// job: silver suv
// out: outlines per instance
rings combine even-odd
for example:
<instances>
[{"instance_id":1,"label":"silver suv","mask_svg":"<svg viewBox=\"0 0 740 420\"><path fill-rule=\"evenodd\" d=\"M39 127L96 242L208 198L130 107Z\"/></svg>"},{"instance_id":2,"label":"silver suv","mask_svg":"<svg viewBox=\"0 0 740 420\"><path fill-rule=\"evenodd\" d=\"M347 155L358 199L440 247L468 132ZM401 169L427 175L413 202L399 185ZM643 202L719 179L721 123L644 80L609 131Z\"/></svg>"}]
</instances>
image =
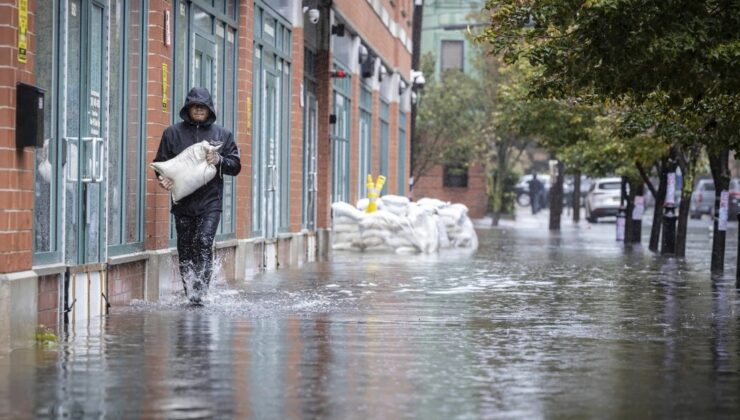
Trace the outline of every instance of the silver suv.
<instances>
[{"instance_id":1,"label":"silver suv","mask_svg":"<svg viewBox=\"0 0 740 420\"><path fill-rule=\"evenodd\" d=\"M695 186L691 196L690 205L690 210L689 214L692 219L699 219L703 215L708 215L711 217L713 213L715 200L715 187L712 179L700 179Z\"/></svg>"},{"instance_id":2,"label":"silver suv","mask_svg":"<svg viewBox=\"0 0 740 420\"><path fill-rule=\"evenodd\" d=\"M604 217L613 217L617 215L620 204L621 196L621 178L617 177L600 178L593 181L590 186L585 201L585 210L586 220L591 223L597 223L599 218Z\"/></svg>"}]
</instances>

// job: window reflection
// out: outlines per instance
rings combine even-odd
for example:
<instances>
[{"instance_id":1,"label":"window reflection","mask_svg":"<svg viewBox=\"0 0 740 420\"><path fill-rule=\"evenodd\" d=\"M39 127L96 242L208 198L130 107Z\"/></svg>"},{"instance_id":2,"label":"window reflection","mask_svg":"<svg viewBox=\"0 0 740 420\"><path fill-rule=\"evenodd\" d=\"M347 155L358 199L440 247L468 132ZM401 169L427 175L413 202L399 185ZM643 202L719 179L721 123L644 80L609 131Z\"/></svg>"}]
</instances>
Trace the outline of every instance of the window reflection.
<instances>
[{"instance_id":1,"label":"window reflection","mask_svg":"<svg viewBox=\"0 0 740 420\"><path fill-rule=\"evenodd\" d=\"M140 217L143 204L141 197L141 164L140 152L142 139L141 134L141 110L142 32L142 15L141 0L115 0L115 12L111 14L110 26L111 38L111 61L116 64L109 69L110 85L110 104L109 115L110 127L108 143L109 150L108 171L109 181L108 198L109 206L108 229L108 244L115 245L136 243L141 241Z\"/></svg>"},{"instance_id":2,"label":"window reflection","mask_svg":"<svg viewBox=\"0 0 740 420\"><path fill-rule=\"evenodd\" d=\"M36 167L34 207L34 249L36 253L53 251L56 247L53 241L53 233L56 227L54 218L56 203L56 191L57 181L53 175L55 171L54 167L56 150L53 129L54 101L53 80L54 58L53 43L54 35L54 2L38 2L35 17L36 21L37 53L35 59L35 68L36 82L39 87L45 90L44 139L43 148L36 148Z\"/></svg>"}]
</instances>

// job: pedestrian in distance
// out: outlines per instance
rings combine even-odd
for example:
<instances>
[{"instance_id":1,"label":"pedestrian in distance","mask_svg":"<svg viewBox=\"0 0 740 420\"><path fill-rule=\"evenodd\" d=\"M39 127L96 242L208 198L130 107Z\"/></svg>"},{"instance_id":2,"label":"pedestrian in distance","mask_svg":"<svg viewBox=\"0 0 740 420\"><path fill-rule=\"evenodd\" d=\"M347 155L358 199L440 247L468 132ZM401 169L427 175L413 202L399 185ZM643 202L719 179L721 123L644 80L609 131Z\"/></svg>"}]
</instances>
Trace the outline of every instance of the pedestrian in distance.
<instances>
[{"instance_id":1,"label":"pedestrian in distance","mask_svg":"<svg viewBox=\"0 0 740 420\"><path fill-rule=\"evenodd\" d=\"M230 131L215 123L216 116L211 95L206 88L194 87L189 92L179 115L182 121L168 127L163 133L154 162L163 162L173 158L192 145L207 139L211 145L221 145L219 149L207 153L206 158L209 165L214 165L218 171L214 178L191 194L171 204L171 212L174 216L177 236L177 247L180 273L185 293L192 304L201 306L208 291L213 271L213 248L216 231L221 218L223 199L223 175L237 176L241 170L240 154ZM160 186L169 192L174 187L174 181L157 174Z\"/></svg>"},{"instance_id":2,"label":"pedestrian in distance","mask_svg":"<svg viewBox=\"0 0 740 420\"><path fill-rule=\"evenodd\" d=\"M529 188L530 203L532 210L532 214L537 214L541 208L542 194L544 187L541 181L537 178L537 174L533 172L532 177L528 184Z\"/></svg>"}]
</instances>

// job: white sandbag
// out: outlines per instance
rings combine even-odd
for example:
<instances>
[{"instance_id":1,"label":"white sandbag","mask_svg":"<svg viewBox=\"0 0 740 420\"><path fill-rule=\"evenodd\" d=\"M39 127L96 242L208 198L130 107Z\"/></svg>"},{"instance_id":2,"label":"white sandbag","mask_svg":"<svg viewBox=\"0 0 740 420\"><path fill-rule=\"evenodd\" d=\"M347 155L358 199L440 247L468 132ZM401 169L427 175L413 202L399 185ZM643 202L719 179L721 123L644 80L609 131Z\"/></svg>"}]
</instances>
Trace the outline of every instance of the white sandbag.
<instances>
[{"instance_id":1,"label":"white sandbag","mask_svg":"<svg viewBox=\"0 0 740 420\"><path fill-rule=\"evenodd\" d=\"M359 226L357 223L351 224L335 223L333 226L333 231L339 233L354 233L359 234L360 230Z\"/></svg>"},{"instance_id":2,"label":"white sandbag","mask_svg":"<svg viewBox=\"0 0 740 420\"><path fill-rule=\"evenodd\" d=\"M468 207L460 203L456 203L451 205L443 207L438 209L438 213L441 217L452 220L452 224L458 224L462 223L463 219L467 217L468 211Z\"/></svg>"},{"instance_id":3,"label":"white sandbag","mask_svg":"<svg viewBox=\"0 0 740 420\"><path fill-rule=\"evenodd\" d=\"M375 229L397 231L403 222L402 218L390 212L383 210L379 210L372 213L367 213L364 218L360 222L360 226L362 230Z\"/></svg>"},{"instance_id":4,"label":"white sandbag","mask_svg":"<svg viewBox=\"0 0 740 420\"><path fill-rule=\"evenodd\" d=\"M334 218L345 217L355 221L360 221L366 214L349 204L344 202L336 202L332 204L332 213Z\"/></svg>"},{"instance_id":5,"label":"white sandbag","mask_svg":"<svg viewBox=\"0 0 740 420\"><path fill-rule=\"evenodd\" d=\"M332 234L332 239L334 243L340 243L345 242L350 243L359 242L361 238L359 231L355 232L347 233L343 233L334 231Z\"/></svg>"},{"instance_id":6,"label":"white sandbag","mask_svg":"<svg viewBox=\"0 0 740 420\"><path fill-rule=\"evenodd\" d=\"M360 226L359 221L354 219L350 217L342 216L338 216L340 217L335 217L333 221L332 219L332 224L335 226L343 225L347 226L351 226L355 228L355 230L360 230Z\"/></svg>"},{"instance_id":7,"label":"white sandbag","mask_svg":"<svg viewBox=\"0 0 740 420\"><path fill-rule=\"evenodd\" d=\"M337 250L348 250L359 249L359 248L348 242L334 242L336 243L332 244L332 249Z\"/></svg>"},{"instance_id":8,"label":"white sandbag","mask_svg":"<svg viewBox=\"0 0 740 420\"><path fill-rule=\"evenodd\" d=\"M439 248L449 248L451 245L449 239L448 233L444 221L439 217L435 217L435 221L437 226L438 232L438 242Z\"/></svg>"},{"instance_id":9,"label":"white sandbag","mask_svg":"<svg viewBox=\"0 0 740 420\"><path fill-rule=\"evenodd\" d=\"M423 207L429 207L427 208L437 209L446 206L450 204L449 202L445 202L441 200L432 198L423 198L419 200L418 199L417 204Z\"/></svg>"},{"instance_id":10,"label":"white sandbag","mask_svg":"<svg viewBox=\"0 0 740 420\"><path fill-rule=\"evenodd\" d=\"M174 185L170 192L174 203L176 203L189 195L213 179L217 172L217 168L213 165L208 164L206 160L206 154L210 151L218 150L221 146L211 146L208 141L205 140L198 143L191 145L176 156L168 161L151 163L150 166L153 169L161 176L172 180Z\"/></svg>"},{"instance_id":11,"label":"white sandbag","mask_svg":"<svg viewBox=\"0 0 740 420\"><path fill-rule=\"evenodd\" d=\"M391 247L395 249L402 247L413 247L418 249L412 241L405 237L401 236L392 236L386 239L386 243Z\"/></svg>"},{"instance_id":12,"label":"white sandbag","mask_svg":"<svg viewBox=\"0 0 740 420\"><path fill-rule=\"evenodd\" d=\"M384 210L389 211L399 216L406 216L407 207L411 201L407 197L394 195L386 195L378 199L382 202Z\"/></svg>"},{"instance_id":13,"label":"white sandbag","mask_svg":"<svg viewBox=\"0 0 740 420\"><path fill-rule=\"evenodd\" d=\"M373 235L373 236L363 237L361 242L364 248L380 246L381 245L385 245L386 243L384 238L377 236Z\"/></svg>"},{"instance_id":14,"label":"white sandbag","mask_svg":"<svg viewBox=\"0 0 740 420\"><path fill-rule=\"evenodd\" d=\"M438 230L436 224L436 216L430 214L423 208L413 203L408 206L408 214L407 219L409 223L404 227L399 235L403 235L407 239L412 242L419 251L426 253L436 252L439 248L438 241Z\"/></svg>"},{"instance_id":15,"label":"white sandbag","mask_svg":"<svg viewBox=\"0 0 740 420\"><path fill-rule=\"evenodd\" d=\"M361 231L360 236L364 242L368 238L379 238L385 241L389 238L394 236L390 231L383 229L369 229Z\"/></svg>"},{"instance_id":16,"label":"white sandbag","mask_svg":"<svg viewBox=\"0 0 740 420\"><path fill-rule=\"evenodd\" d=\"M407 206L410 202L409 197L394 195L385 195L380 198L384 205Z\"/></svg>"},{"instance_id":17,"label":"white sandbag","mask_svg":"<svg viewBox=\"0 0 740 420\"><path fill-rule=\"evenodd\" d=\"M452 247L459 248L477 249L478 245L478 239L472 221L466 217L460 227L459 232L453 235L450 235L450 242Z\"/></svg>"},{"instance_id":18,"label":"white sandbag","mask_svg":"<svg viewBox=\"0 0 740 420\"><path fill-rule=\"evenodd\" d=\"M405 247L401 247L395 248L395 252L398 254L408 254L419 253L419 250L415 247Z\"/></svg>"}]
</instances>

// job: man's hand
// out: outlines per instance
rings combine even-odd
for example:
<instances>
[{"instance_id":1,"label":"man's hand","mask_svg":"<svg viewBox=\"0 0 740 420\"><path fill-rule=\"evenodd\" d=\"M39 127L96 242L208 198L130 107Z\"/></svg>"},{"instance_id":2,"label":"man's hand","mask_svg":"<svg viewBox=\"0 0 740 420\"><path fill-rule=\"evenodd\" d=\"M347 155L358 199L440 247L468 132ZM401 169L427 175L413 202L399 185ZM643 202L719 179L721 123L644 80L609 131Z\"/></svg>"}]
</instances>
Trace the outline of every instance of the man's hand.
<instances>
[{"instance_id":1,"label":"man's hand","mask_svg":"<svg viewBox=\"0 0 740 420\"><path fill-rule=\"evenodd\" d=\"M169 191L173 188L174 184L174 183L171 179L160 176L158 176L158 180L161 187L168 191Z\"/></svg>"},{"instance_id":2,"label":"man's hand","mask_svg":"<svg viewBox=\"0 0 740 420\"><path fill-rule=\"evenodd\" d=\"M221 161L221 157L218 151L213 150L215 151L208 151L206 155L207 164L216 166Z\"/></svg>"}]
</instances>

